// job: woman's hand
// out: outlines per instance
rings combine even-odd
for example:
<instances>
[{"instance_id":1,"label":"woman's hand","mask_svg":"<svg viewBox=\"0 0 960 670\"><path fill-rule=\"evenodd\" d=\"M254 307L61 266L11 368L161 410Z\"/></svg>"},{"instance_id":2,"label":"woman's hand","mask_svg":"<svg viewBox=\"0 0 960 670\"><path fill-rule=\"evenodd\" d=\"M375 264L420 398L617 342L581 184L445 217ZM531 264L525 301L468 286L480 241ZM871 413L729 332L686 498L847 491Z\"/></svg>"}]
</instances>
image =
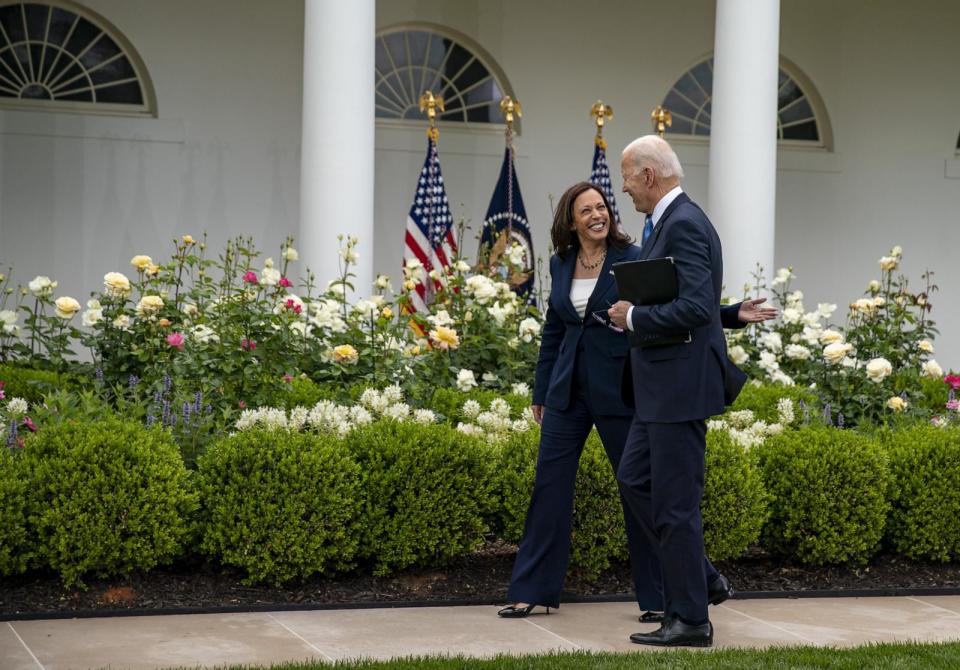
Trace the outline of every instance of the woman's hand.
<instances>
[{"instance_id":1,"label":"woman's hand","mask_svg":"<svg viewBox=\"0 0 960 670\"><path fill-rule=\"evenodd\" d=\"M531 405L532 414L534 419L538 425L542 425L543 414L544 410L544 405Z\"/></svg>"}]
</instances>

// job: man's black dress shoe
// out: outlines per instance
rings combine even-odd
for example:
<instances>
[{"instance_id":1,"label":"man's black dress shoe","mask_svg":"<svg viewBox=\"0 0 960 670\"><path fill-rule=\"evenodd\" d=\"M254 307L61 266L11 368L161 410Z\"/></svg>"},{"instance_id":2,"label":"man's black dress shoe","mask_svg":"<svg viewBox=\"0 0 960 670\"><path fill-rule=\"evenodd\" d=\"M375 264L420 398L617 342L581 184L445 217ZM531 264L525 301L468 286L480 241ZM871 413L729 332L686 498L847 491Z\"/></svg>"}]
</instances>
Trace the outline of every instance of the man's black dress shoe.
<instances>
[{"instance_id":1,"label":"man's black dress shoe","mask_svg":"<svg viewBox=\"0 0 960 670\"><path fill-rule=\"evenodd\" d=\"M707 647L712 646L713 628L710 622L697 626L693 626L683 623L678 617L674 616L667 619L662 623L660 628L650 633L634 633L630 637L631 642L648 645L672 647L676 646Z\"/></svg>"},{"instance_id":2,"label":"man's black dress shoe","mask_svg":"<svg viewBox=\"0 0 960 670\"><path fill-rule=\"evenodd\" d=\"M654 611L646 611L639 616L639 623L659 623L663 621L663 613Z\"/></svg>"},{"instance_id":3,"label":"man's black dress shoe","mask_svg":"<svg viewBox=\"0 0 960 670\"><path fill-rule=\"evenodd\" d=\"M718 577L708 586L707 593L707 600L710 605L717 605L722 603L734 595L735 591L726 578L722 574L718 574Z\"/></svg>"}]
</instances>

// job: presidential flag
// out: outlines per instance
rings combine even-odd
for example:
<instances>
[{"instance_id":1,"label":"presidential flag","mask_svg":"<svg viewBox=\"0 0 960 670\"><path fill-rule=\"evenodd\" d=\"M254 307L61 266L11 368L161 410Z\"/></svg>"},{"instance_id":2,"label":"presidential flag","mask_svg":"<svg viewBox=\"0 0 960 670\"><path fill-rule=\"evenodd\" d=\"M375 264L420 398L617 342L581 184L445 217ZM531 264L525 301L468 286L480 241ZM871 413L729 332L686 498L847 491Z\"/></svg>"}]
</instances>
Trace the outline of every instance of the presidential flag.
<instances>
[{"instance_id":1,"label":"presidential flag","mask_svg":"<svg viewBox=\"0 0 960 670\"><path fill-rule=\"evenodd\" d=\"M512 146L507 146L498 181L485 217L480 242L480 262L498 270L503 278L519 296L531 296L534 283L534 258L531 235L513 160ZM515 267L511 270L502 262L506 254ZM512 249L514 244L519 245L519 252ZM518 264L522 269L515 269Z\"/></svg>"},{"instance_id":2,"label":"presidential flag","mask_svg":"<svg viewBox=\"0 0 960 670\"><path fill-rule=\"evenodd\" d=\"M615 199L611 181L610 174L606 158L604 145L599 142L595 142L595 150L590 177L589 181L601 188L609 204L613 219L619 227L620 219Z\"/></svg>"},{"instance_id":3,"label":"presidential flag","mask_svg":"<svg viewBox=\"0 0 960 670\"><path fill-rule=\"evenodd\" d=\"M407 217L404 256L404 263L411 259L416 259L424 266L424 273L412 279L416 282L416 290L411 293L413 311L425 311L439 285L427 276L430 271L435 270L442 272L453 260L457 252L457 247L453 232L453 220L441 173L436 142L428 136L427 154L419 177L415 196Z\"/></svg>"}]
</instances>

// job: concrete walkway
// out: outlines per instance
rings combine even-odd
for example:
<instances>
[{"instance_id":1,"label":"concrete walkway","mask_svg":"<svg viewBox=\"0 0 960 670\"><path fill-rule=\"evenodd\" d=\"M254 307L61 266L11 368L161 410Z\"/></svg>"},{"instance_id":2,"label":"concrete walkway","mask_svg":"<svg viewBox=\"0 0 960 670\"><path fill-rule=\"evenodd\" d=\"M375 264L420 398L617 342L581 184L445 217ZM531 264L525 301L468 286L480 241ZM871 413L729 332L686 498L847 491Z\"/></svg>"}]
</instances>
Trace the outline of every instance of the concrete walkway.
<instances>
[{"instance_id":1,"label":"concrete walkway","mask_svg":"<svg viewBox=\"0 0 960 670\"><path fill-rule=\"evenodd\" d=\"M494 607L445 607L160 616L0 622L0 670L115 668L154 668L240 664L270 664L284 661L314 659L329 661L359 657L387 658L415 654L462 654L487 657L499 653L520 654L579 649L641 653L649 649L629 643L629 633L656 628L639 624L634 603L565 604L559 612L516 620L499 620ZM858 645L868 642L909 641L943 641L960 639L960 596L735 600L710 609L715 629L715 647L790 645Z\"/></svg>"}]
</instances>

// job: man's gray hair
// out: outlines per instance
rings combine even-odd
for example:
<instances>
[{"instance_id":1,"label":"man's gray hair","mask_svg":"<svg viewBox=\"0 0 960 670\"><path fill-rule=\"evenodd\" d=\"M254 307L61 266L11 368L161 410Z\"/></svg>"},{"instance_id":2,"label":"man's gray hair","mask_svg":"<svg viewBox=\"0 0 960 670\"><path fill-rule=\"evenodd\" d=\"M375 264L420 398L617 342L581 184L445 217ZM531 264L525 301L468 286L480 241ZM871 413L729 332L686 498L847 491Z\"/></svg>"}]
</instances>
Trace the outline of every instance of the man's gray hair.
<instances>
[{"instance_id":1,"label":"man's gray hair","mask_svg":"<svg viewBox=\"0 0 960 670\"><path fill-rule=\"evenodd\" d=\"M631 159L637 172L645 167L651 167L658 177L665 178L675 177L681 180L684 176L683 169L677 156L670 145L663 139L657 135L646 135L632 141L623 151L623 157Z\"/></svg>"}]
</instances>

